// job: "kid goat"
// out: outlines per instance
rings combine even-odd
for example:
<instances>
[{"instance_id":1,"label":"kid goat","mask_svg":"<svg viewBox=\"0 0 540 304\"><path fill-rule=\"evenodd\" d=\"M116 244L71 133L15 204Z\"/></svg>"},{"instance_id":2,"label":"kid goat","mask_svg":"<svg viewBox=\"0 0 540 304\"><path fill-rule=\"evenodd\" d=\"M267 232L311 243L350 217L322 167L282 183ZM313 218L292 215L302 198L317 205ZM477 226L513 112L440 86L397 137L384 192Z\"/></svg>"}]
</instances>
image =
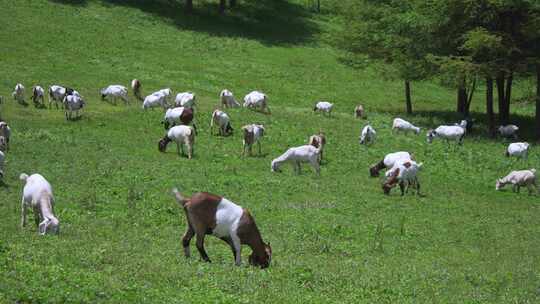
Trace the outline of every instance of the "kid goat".
<instances>
[{"instance_id":1,"label":"kid goat","mask_svg":"<svg viewBox=\"0 0 540 304\"><path fill-rule=\"evenodd\" d=\"M27 210L30 206L33 209L35 222L39 229L39 233L43 235L50 231L54 233L59 233L59 220L55 217L53 208L54 203L54 199L51 186L47 180L40 174L34 174L29 176L23 172L20 176L21 181L25 183L23 191L22 204L21 226L25 228L27 215Z\"/></svg>"},{"instance_id":2,"label":"kid goat","mask_svg":"<svg viewBox=\"0 0 540 304\"><path fill-rule=\"evenodd\" d=\"M189 244L194 235L196 236L196 246L202 259L207 262L211 262L204 248L204 239L207 234L211 234L226 242L230 247L233 253L236 266L241 265L241 245L247 245L253 250L248 259L251 265L266 268L270 265L272 253L271 246L263 241L254 219L247 209L244 209L227 199L219 196L204 192L200 192L193 195L189 198L184 198L176 188L172 190L177 201L184 211L186 216L187 228L182 240L185 256L190 258L190 253Z\"/></svg>"},{"instance_id":3,"label":"kid goat","mask_svg":"<svg viewBox=\"0 0 540 304\"><path fill-rule=\"evenodd\" d=\"M413 156L409 152L401 151L400 152L396 152L387 154L381 161L369 168L371 178L372 177L375 177L379 176L379 171L385 168L389 169L393 167L395 163L401 160L413 160Z\"/></svg>"},{"instance_id":4,"label":"kid goat","mask_svg":"<svg viewBox=\"0 0 540 304\"><path fill-rule=\"evenodd\" d=\"M192 158L194 141L195 141L195 133L193 127L182 125L181 125L170 128L166 135L160 140L158 144L158 148L160 152L165 152L167 146L171 141L175 141L177 145L177 151L180 156L180 150L184 154L183 144L187 147L189 160Z\"/></svg>"},{"instance_id":5,"label":"kid goat","mask_svg":"<svg viewBox=\"0 0 540 304\"><path fill-rule=\"evenodd\" d=\"M529 170L513 171L509 174L502 178L497 180L496 185L496 190L499 190L508 184L512 184L514 192L519 192L521 186L527 186L529 194L532 194L533 189L537 188L536 179L536 169L531 169Z\"/></svg>"},{"instance_id":6,"label":"kid goat","mask_svg":"<svg viewBox=\"0 0 540 304\"><path fill-rule=\"evenodd\" d=\"M281 172L280 167L284 163L288 162L292 164L295 172L300 175L302 161L303 162L309 162L319 176L320 174L320 168L319 157L321 148L316 148L311 145L306 145L302 146L289 148L285 153L278 157L273 160L271 164L271 172Z\"/></svg>"},{"instance_id":7,"label":"kid goat","mask_svg":"<svg viewBox=\"0 0 540 304\"><path fill-rule=\"evenodd\" d=\"M406 191L408 191L409 186L412 185L416 188L416 192L419 196L420 192L420 183L418 182L417 173L422 168L422 163L418 164L415 161L408 160L404 161L398 161L387 173L388 178L382 186L384 194L388 195L393 187L397 184L399 184L402 197Z\"/></svg>"},{"instance_id":8,"label":"kid goat","mask_svg":"<svg viewBox=\"0 0 540 304\"><path fill-rule=\"evenodd\" d=\"M242 156L245 156L246 147L248 147L250 156L252 153L252 146L255 142L258 144L259 156L261 153L261 145L260 140L264 135L265 129L263 125L257 124L249 124L251 125L246 125L242 127L244 134L243 145L243 149Z\"/></svg>"}]
</instances>

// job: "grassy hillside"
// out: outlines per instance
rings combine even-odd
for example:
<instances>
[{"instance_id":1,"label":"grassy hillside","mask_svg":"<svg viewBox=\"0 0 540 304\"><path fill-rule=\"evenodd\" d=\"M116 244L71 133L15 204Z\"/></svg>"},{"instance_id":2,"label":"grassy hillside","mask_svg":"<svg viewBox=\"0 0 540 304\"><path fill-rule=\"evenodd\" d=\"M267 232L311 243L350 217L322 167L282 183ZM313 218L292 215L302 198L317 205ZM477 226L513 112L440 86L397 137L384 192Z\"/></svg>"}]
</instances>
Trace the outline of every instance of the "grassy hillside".
<instances>
[{"instance_id":1,"label":"grassy hillside","mask_svg":"<svg viewBox=\"0 0 540 304\"><path fill-rule=\"evenodd\" d=\"M539 197L494 190L495 179L515 169L540 167L540 148L533 146L528 161L507 160L503 155L507 143L490 141L478 135L467 136L463 147L448 147L440 141L428 146L424 136L391 136L390 119L402 109L401 83L382 80L374 70L353 70L339 63L340 54L324 43L337 24L333 15L312 16L301 1L276 1L269 5L243 1L231 17L219 17L210 3L200 2L194 16L184 16L178 7L158 1L12 1L0 0L0 95L8 96L16 82L46 86L57 83L75 87L87 98L88 106L80 121L66 122L61 111L21 107L8 98L0 112L13 128L12 149L7 156L5 183L0 190L0 302L43 303L120 303L280 302L429 303L534 303L539 301L540 268ZM179 186L188 194L204 190L221 195L251 210L266 241L271 242L274 254L271 267L263 271L247 266L248 247L243 248L244 267L235 267L228 247L221 241L208 236L205 246L213 264L200 263L192 241L192 259L182 257L181 239L186 220L169 193L172 186ZM161 110L143 112L138 104L115 106L99 101L98 89L112 83L127 84L134 77L142 80L144 93L166 87L197 92L199 105L196 119L200 127L193 161L177 156L172 145L164 155L157 150L157 142L163 134ZM20 230L20 172L43 174L54 185L61 235L39 237L32 225ZM368 167L387 153L398 150L412 151L425 165L420 177L423 195L383 196L379 179L368 178ZM269 116L242 109L228 110L236 130L232 137L210 136L208 124L220 90L227 87L240 97L254 88L268 93L273 114ZM298 177L287 166L281 174L270 172L270 161L292 146L300 145L321 128L326 132L329 142L320 178L306 166ZM446 113L453 108L454 93L428 82L414 85L417 115L409 119L425 128L455 119ZM241 125L254 122L264 123L267 129L261 157L241 158ZM367 105L369 121L378 132L378 143L368 148L359 146L357 137L366 121L352 118L352 110L357 102ZM328 99L336 103L336 112L330 119L310 112L315 99ZM529 105L521 105L518 113L531 113ZM474 103L478 110L482 104L480 92Z\"/></svg>"}]
</instances>

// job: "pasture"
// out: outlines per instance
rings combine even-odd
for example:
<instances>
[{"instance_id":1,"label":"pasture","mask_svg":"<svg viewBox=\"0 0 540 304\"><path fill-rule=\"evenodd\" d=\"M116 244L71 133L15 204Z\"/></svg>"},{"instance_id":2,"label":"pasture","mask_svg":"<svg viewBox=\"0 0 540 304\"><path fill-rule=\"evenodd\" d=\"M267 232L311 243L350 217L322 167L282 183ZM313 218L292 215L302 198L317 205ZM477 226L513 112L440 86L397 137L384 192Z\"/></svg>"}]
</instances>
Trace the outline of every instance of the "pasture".
<instances>
[{"instance_id":1,"label":"pasture","mask_svg":"<svg viewBox=\"0 0 540 304\"><path fill-rule=\"evenodd\" d=\"M504 154L508 141L486 139L483 125L465 138L463 146L448 146L442 141L426 144L426 129L458 120L448 112L454 108L455 94L429 81L413 85L416 115L405 118L423 128L420 135L391 135L391 120L403 110L401 83L382 79L374 70L354 70L340 63L340 54L324 42L340 21L330 14L316 16L307 12L290 22L291 16L301 10L304 1L277 1L248 18L257 8L253 1L243 2L231 19L211 13L215 9L202 0L194 16L185 16L175 7L160 6L149 1L14 1L0 0L0 95L5 97L0 116L9 122L13 132L0 199L0 303L184 303L188 302L267 303L322 302L350 303L537 303L540 299L540 196L512 193L510 186L496 193L495 180L516 169L540 168L540 148L533 144L527 160L507 159ZM243 266L235 267L229 247L217 238L207 237L206 249L213 263L201 263L192 241L192 258L183 257L181 241L186 219L169 191L176 185L187 195L203 190L221 195L252 211L265 241L272 243L272 264L265 271L247 265L248 247L243 247ZM196 120L198 129L192 161L177 155L173 144L164 153L158 152L158 142L164 133L161 109L143 111L131 94L131 106L101 102L98 89L117 83L127 86L133 77L141 80L144 94L170 86L175 92L192 91L197 94ZM33 225L20 229L21 172L43 174L53 185L61 234L40 236ZM63 111L18 106L9 96L16 82L24 83L28 92L35 83L47 87L55 83L73 86L86 97L87 105L80 120L66 122ZM420 174L423 195L400 195L397 188L384 197L379 178L369 178L368 168L387 153L402 150L414 152L417 161L425 163ZM235 133L228 137L210 136L210 115L218 103L218 94L223 87L233 91L238 100L255 88L268 94L271 116L241 108L228 110ZM290 147L301 145L322 128L328 139L320 177L306 164L301 175L294 175L291 166L284 166L282 174L270 172L270 162ZM260 156L242 158L242 124L263 123L266 129ZM377 142L368 147L358 145L358 135L368 121L377 131ZM330 118L312 111L315 99L332 100L335 108ZM283 25L267 26L273 9L282 9ZM532 104L516 104L517 112L525 122L532 113ZM360 103L366 108L367 120L353 118L353 108ZM476 95L472 111L483 108L482 93ZM516 97L525 94L526 88L517 87Z\"/></svg>"}]
</instances>

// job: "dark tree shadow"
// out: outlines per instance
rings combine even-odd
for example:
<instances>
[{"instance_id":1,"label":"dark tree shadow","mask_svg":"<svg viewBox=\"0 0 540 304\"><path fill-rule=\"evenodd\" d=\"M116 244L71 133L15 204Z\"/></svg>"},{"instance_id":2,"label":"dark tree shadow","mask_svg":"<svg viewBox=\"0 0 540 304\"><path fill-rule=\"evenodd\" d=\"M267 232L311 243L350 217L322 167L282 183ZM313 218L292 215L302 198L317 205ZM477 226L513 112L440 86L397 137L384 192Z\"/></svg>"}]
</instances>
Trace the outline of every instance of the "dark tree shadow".
<instances>
[{"instance_id":1,"label":"dark tree shadow","mask_svg":"<svg viewBox=\"0 0 540 304\"><path fill-rule=\"evenodd\" d=\"M156 16L174 24L178 29L195 31L223 37L240 37L257 40L265 44L274 45L300 44L310 42L319 29L316 23L309 19L312 13L306 7L283 0L251 0L239 1L234 8L226 10L225 14L219 15L218 10L219 0L199 3L195 0L193 13L187 14L184 7L185 0L98 0L105 5L131 7ZM85 6L89 0L48 0L52 2L70 5Z\"/></svg>"}]
</instances>

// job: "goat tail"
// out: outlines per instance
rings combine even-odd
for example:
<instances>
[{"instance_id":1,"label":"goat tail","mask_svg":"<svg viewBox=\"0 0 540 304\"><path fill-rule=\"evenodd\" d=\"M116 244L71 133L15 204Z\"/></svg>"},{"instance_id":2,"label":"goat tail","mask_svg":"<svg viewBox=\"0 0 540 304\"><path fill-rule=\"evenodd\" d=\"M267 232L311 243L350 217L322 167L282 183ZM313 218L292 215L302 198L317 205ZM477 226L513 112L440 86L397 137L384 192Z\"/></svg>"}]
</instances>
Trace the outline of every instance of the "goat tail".
<instances>
[{"instance_id":1,"label":"goat tail","mask_svg":"<svg viewBox=\"0 0 540 304\"><path fill-rule=\"evenodd\" d=\"M20 180L26 182L29 176L25 173L22 173L20 176Z\"/></svg>"},{"instance_id":2,"label":"goat tail","mask_svg":"<svg viewBox=\"0 0 540 304\"><path fill-rule=\"evenodd\" d=\"M173 188L172 191L172 192L175 197L177 201L180 205L182 207L184 207L186 202L187 202L187 199L182 196L182 195L177 188Z\"/></svg>"}]
</instances>

